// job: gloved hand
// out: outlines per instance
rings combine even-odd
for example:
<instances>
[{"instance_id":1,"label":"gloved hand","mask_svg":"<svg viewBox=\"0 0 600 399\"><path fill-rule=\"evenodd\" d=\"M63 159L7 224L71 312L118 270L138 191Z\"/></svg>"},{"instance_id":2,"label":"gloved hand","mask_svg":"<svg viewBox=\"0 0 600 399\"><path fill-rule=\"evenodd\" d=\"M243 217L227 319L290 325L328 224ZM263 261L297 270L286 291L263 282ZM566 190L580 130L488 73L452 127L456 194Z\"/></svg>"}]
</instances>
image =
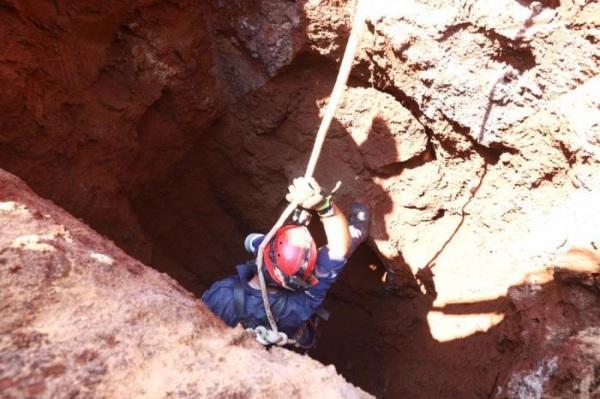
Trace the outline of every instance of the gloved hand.
<instances>
[{"instance_id":1,"label":"gloved hand","mask_svg":"<svg viewBox=\"0 0 600 399\"><path fill-rule=\"evenodd\" d=\"M299 177L294 179L293 183L289 187L289 192L286 196L286 200L289 202L297 202L302 207L306 209L315 209L320 207L326 198L321 193L321 188L314 178Z\"/></svg>"}]
</instances>

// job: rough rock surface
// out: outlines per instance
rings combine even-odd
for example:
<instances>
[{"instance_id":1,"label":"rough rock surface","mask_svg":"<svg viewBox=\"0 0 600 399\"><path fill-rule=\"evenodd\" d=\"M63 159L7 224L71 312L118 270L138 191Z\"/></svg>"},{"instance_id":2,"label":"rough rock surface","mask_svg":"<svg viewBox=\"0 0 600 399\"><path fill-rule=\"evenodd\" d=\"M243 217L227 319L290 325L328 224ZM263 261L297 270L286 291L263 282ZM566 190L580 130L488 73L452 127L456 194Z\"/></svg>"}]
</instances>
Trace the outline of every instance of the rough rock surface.
<instances>
[{"instance_id":1,"label":"rough rock surface","mask_svg":"<svg viewBox=\"0 0 600 399\"><path fill-rule=\"evenodd\" d=\"M480 299L479 291L491 296L499 295L530 271L546 265L561 247L577 244L588 246L597 238L592 231L597 222L599 202L594 200L600 186L597 171L599 160L600 115L598 97L600 50L598 46L600 5L593 1L521 2L416 1L394 5L383 2L371 3L370 34L365 37L360 63L367 64L370 75L364 76L375 89L388 93L409 109L425 128L435 152L429 163L410 171L399 169L397 175L379 181L397 208L386 213L386 223L375 225L375 241L381 254L399 267L407 265L415 275L419 269L432 266L432 258L442 246L445 250L436 257L434 271L439 304ZM334 14L336 2L321 1L307 3L308 16L318 21L327 20L322 15L344 19L345 8ZM313 45L320 53L337 57L327 46L333 39L324 40L318 30L308 32ZM478 268L466 264L488 264L486 273L498 269L506 281L482 281ZM455 292L451 277L472 281L479 290ZM392 222L403 234L393 234L399 241L386 239L384 232ZM561 224L560 228L545 231L541 240L539 228L544 222ZM506 273L506 267L514 268L516 273Z\"/></svg>"},{"instance_id":2,"label":"rough rock surface","mask_svg":"<svg viewBox=\"0 0 600 399\"><path fill-rule=\"evenodd\" d=\"M519 335L506 334L502 339L519 344L518 354L513 362L498 378L499 382L494 393L496 397L525 398L577 397L594 398L600 396L600 377L599 373L600 359L600 283L598 271L600 270L600 252L586 249L573 249L562 256L555 266L554 281L541 286L533 285L511 288L509 292L509 297L518 316L519 328L512 330Z\"/></svg>"},{"instance_id":3,"label":"rough rock surface","mask_svg":"<svg viewBox=\"0 0 600 399\"><path fill-rule=\"evenodd\" d=\"M201 2L183 1L119 1L104 5L94 1L34 3L8 0L0 6L0 38L5 44L0 52L0 84L3 94L0 104L0 166L25 179L36 191L60 204L75 215L91 221L96 229L111 236L139 258L149 258L150 246L139 228L136 215L132 212L130 201L146 183L160 179L213 120L220 103L216 100L217 82L211 70L214 64L212 45L206 22L208 7Z\"/></svg>"},{"instance_id":4,"label":"rough rock surface","mask_svg":"<svg viewBox=\"0 0 600 399\"><path fill-rule=\"evenodd\" d=\"M0 394L1 398L116 397L174 398L179 397L324 397L357 398L370 396L346 382L330 367L323 366L308 357L280 349L266 351L240 328L230 329L172 279L149 268L129 257L112 243L52 204L36 196L17 178L0 169Z\"/></svg>"},{"instance_id":5,"label":"rough rock surface","mask_svg":"<svg viewBox=\"0 0 600 399\"><path fill-rule=\"evenodd\" d=\"M369 0L369 21L349 89L333 124L316 175L326 188L343 179L338 201L344 207L357 198L370 202L374 213L371 245L385 265L370 272L363 263L377 263L362 253L331 294L332 321L325 325L316 356L380 397L592 397L597 391L598 308L596 281L600 267L592 257L567 263L573 275L565 280L553 271L561 254L600 249L600 46L600 4L593 0L500 0L420 0L397 2ZM349 30L354 2L334 0L248 1L214 1L206 3L153 1L120 3L110 7L78 2L33 8L9 0L0 6L0 33L8 45L0 51L0 87L4 88L0 121L0 165L18 174L39 191L90 223L132 253L179 280L186 288L198 293L244 257L240 242L245 233L271 227L289 180L303 172ZM574 272L587 264L584 277Z\"/></svg>"}]
</instances>

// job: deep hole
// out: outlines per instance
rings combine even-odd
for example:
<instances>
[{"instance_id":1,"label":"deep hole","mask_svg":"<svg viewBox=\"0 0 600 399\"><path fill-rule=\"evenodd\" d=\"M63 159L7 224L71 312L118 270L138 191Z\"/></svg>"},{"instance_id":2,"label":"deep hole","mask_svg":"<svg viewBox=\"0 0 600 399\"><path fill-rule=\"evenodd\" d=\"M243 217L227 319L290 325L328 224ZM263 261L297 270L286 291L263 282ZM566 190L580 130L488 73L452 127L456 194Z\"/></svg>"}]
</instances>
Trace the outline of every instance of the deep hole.
<instances>
[{"instance_id":1,"label":"deep hole","mask_svg":"<svg viewBox=\"0 0 600 399\"><path fill-rule=\"evenodd\" d=\"M91 19L71 18L86 25L80 40L62 46L64 17L56 24L56 35L14 34L17 39L24 37L24 62L14 74L34 83L18 81L6 104L9 130L18 125L14 132L1 132L0 160L43 196L59 204L148 265L165 272L198 297L215 281L236 273L235 266L249 259L242 242L247 233L268 231L286 204L283 197L290 179L302 174L321 118L320 109L330 94L339 68L334 58L303 52L266 82L262 81L263 66L244 49L249 45L233 44L250 65L236 71L237 55L232 56L232 65L213 60L220 44L202 42L206 32L189 31L181 24L187 40L164 44L173 52L139 45L139 40L162 44L161 33L139 36L134 24L123 24L114 37L99 27L115 18L95 22ZM346 379L378 397L437 398L491 397L515 359L522 361L524 347L541 342L527 337L522 343L520 320L530 317L525 311L507 310L507 296L471 303L454 303L445 310L450 316L497 312L507 316L501 323L487 331L443 342L433 338L428 318L434 307L436 258L459 230L471 210L466 207L478 192L488 169L519 150L473 137L484 133L490 111L496 104L495 90L537 65L534 52L523 38L511 40L491 28L476 28L500 48L492 59L513 67L490 91L481 128L474 132L452 120L447 121L472 145L467 149L433 132L436 124L424 127L428 144L407 161L398 162L396 134L390 114L373 117L372 129L360 145L348 133L349 120L369 113L354 109L346 121L334 120L327 137L316 178L328 189L339 179L343 181L339 204L348 208L350 201L365 195L377 208L379 242L402 249L401 240L409 239L395 221L383 220L401 205L389 192L402 187L382 187L374 177L395 176L419 168L436 159L435 147L440 146L455 157L466 161L474 150L485 160L484 170L462 209L445 208L444 197L435 200L437 212L412 204L407 209L423 210L424 217L414 227L461 219L439 249L424 248L436 256L422 263L411 258L411 266L423 264L422 269L410 271L404 258L385 260L397 268L389 271L369 245L362 245L354 254L323 305L332 312L330 320L320 324L318 345L309 355L336 368ZM425 124L422 106L391 78L396 72L374 68L364 59L354 70L348 89L373 89L368 96L386 93ZM96 62L69 62L70 47L85 49L88 40L93 40L92 49L106 49ZM32 68L25 62L45 48L62 56L48 63L48 71L38 62L33 75L19 73ZM13 18L22 11L10 1L0 0L0 12ZM216 33L228 43L236 37L235 29L221 26ZM51 96L59 94L42 116L28 117ZM212 78L221 72L232 81L232 94ZM317 217L310 228L319 246L325 242ZM567 164L576 166L571 150L559 143ZM449 28L443 39L472 25L467 22ZM55 25L22 18L44 32ZM560 0L541 0L543 7L559 8ZM177 73L163 82L163 65ZM471 289L470 282L449 280L459 288ZM140 266L130 266L129 272L144 277ZM146 72L161 74L159 82L151 82ZM522 33L534 23L534 12L521 29ZM492 185L501 184L499 163ZM88 81L95 67L100 71L96 82ZM150 9L141 21L152 26ZM34 41L37 36L50 38L51 44ZM107 153L116 149L125 153L114 158ZM368 22L368 30L373 34L378 23ZM544 326L543 316L528 320ZM584 38L596 45L597 39L588 33ZM179 52L188 43L193 46L187 54ZM513 254L508 253L506 268L510 270ZM568 308L560 316L575 318ZM528 7L533 0L515 0ZM548 173L543 178L552 182L555 174ZM396 57L407 57L402 46ZM342 6L347 2L333 1L329 5ZM78 25L63 32L79 32ZM594 322L581 317L576 323ZM383 226L389 226L392 232L381 232ZM431 89L432 78L423 83ZM482 197L494 194L491 187ZM468 238L460 245L473 245ZM24 125L15 123L24 115ZM1 67L10 70L12 61ZM472 267L489 267L475 262ZM100 43L105 35L111 42ZM268 32L271 40L277 32ZM14 99L17 107L8 106Z\"/></svg>"},{"instance_id":2,"label":"deep hole","mask_svg":"<svg viewBox=\"0 0 600 399\"><path fill-rule=\"evenodd\" d=\"M325 364L334 364L339 372L351 382L374 394L379 395L383 393L381 389L384 377L390 370L381 360L380 350L376 348L378 339L374 336L377 325L385 321L386 313L383 309L386 302L395 301L385 294L382 278L385 268L374 252L366 245L361 245L350 259L338 281L331 290L325 303L325 308L331 312L330 320L320 323L318 344L310 355Z\"/></svg>"},{"instance_id":3,"label":"deep hole","mask_svg":"<svg viewBox=\"0 0 600 399\"><path fill-rule=\"evenodd\" d=\"M252 232L267 232L286 205L283 195L289 183L287 174L303 174L305 158L312 146L312 136L304 131L306 126L317 127L321 118L315 101L328 96L337 72L332 62L316 57L302 57L265 87L251 94L212 127L181 162L164 180L146 188L134 207L144 230L154 244L152 258L148 263L178 280L184 287L199 296L214 282L235 273L235 266L249 259L243 248L244 236ZM421 293L418 280L407 267L387 272L386 282L382 281L385 269L378 257L367 245L362 245L350 259L348 264L326 299L325 307L332 312L330 320L321 323L317 347L309 355L326 364L333 364L345 378L378 397L444 398L473 396L473 392L489 391L510 356L501 357L496 350L499 330L441 344L432 337L427 319L436 290L426 286L428 294ZM338 149L330 147L333 141L348 155L357 154L360 150L339 122L334 121L324 148L323 164L317 169L317 178L324 187L331 187L340 178L344 183L338 204L348 211L350 203L366 191L375 196L379 219L395 206L381 187L371 181L368 170L357 184L354 179L356 172L340 163L326 164ZM309 229L319 246L325 243L324 233L318 217L314 217ZM429 162L426 150L423 157L402 165L394 173ZM254 125L240 121L240 115L253 118L265 130L256 132ZM297 169L282 173L282 167L291 168L289 158L300 154ZM387 134L376 136L384 148L393 146ZM455 372L457 359L471 367ZM433 218L442 219L445 212L441 209ZM231 154L226 154L227 146L237 149Z\"/></svg>"},{"instance_id":4,"label":"deep hole","mask_svg":"<svg viewBox=\"0 0 600 399\"><path fill-rule=\"evenodd\" d=\"M408 269L388 271L374 252L366 245L362 245L352 256L340 278L329 294L324 306L331 312L330 319L320 325L318 345L309 355L325 364L333 364L346 379L378 397L434 398L451 397L460 391L460 397L470 397L475 393L493 387L500 371L508 366L509 357L500 359L495 348L499 335L497 331L444 343L436 341L430 333L427 317L433 306L433 296L420 292L419 284ZM456 361L464 366L460 369L455 368Z\"/></svg>"}]
</instances>

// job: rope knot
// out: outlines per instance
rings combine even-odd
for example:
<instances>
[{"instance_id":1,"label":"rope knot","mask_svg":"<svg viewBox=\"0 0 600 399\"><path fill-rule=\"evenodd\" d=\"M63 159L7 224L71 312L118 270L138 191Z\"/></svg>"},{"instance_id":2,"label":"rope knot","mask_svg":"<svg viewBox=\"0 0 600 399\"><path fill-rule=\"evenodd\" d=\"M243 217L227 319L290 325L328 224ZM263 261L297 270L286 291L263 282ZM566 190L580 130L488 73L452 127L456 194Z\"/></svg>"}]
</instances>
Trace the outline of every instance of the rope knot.
<instances>
[{"instance_id":1,"label":"rope knot","mask_svg":"<svg viewBox=\"0 0 600 399\"><path fill-rule=\"evenodd\" d=\"M247 332L255 334L256 340L261 344L265 346L277 345L278 346L285 346L289 340L287 336L284 332L278 332L268 329L264 326L258 326L254 329L248 327Z\"/></svg>"}]
</instances>

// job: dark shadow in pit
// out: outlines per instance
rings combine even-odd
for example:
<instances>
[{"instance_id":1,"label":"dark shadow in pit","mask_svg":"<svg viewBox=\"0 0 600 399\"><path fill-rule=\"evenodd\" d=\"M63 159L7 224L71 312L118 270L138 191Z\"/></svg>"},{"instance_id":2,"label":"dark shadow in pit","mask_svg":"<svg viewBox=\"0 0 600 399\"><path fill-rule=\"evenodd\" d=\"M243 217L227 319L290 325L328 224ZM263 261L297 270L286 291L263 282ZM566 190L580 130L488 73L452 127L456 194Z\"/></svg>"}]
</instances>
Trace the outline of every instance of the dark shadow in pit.
<instances>
[{"instance_id":1,"label":"dark shadow in pit","mask_svg":"<svg viewBox=\"0 0 600 399\"><path fill-rule=\"evenodd\" d=\"M303 174L321 117L316 102L328 97L337 71L334 64L322 58L306 55L260 89L239 100L204 136L162 182L146 188L134 204L135 210L146 233L154 242L151 266L176 278L186 288L199 296L214 281L232 273L235 265L244 261L243 239L247 233L268 230L286 205L284 198L289 182L295 177ZM372 125L376 133L361 146L357 145L338 121L332 123L316 172L316 178L326 190L332 187L338 179L344 183L336 196L339 205L347 211L352 202L368 200L373 212L374 239L388 239L384 217L392 210L393 204L385 190L372 181L374 172L365 168L361 151L379 149L389 152L388 157L393 158L396 145L384 123L375 117ZM402 168L418 167L415 162L394 166L394 173L401 173Z\"/></svg>"},{"instance_id":2,"label":"dark shadow in pit","mask_svg":"<svg viewBox=\"0 0 600 399\"><path fill-rule=\"evenodd\" d=\"M318 345L310 355L325 364L334 364L339 372L351 382L380 398L474 398L489 397L495 386L501 372L510 364L511 356L503 356L500 349L496 343L500 334L495 329L450 342L440 343L432 337L426 316L433 308L434 295L422 294L419 285L408 269L396 271L394 280L383 283L384 268L374 253L365 246L357 251L351 259L339 281L332 289L325 305L331 312L331 320L322 324ZM486 311L501 311L506 304L505 297L485 305ZM476 307L452 308L452 314L467 314L481 310ZM428 292L436 292L429 287Z\"/></svg>"},{"instance_id":3,"label":"dark shadow in pit","mask_svg":"<svg viewBox=\"0 0 600 399\"><path fill-rule=\"evenodd\" d=\"M496 299L470 303L460 303L439 307L432 306L434 295L422 294L414 277L406 270L397 271L404 277L396 280L393 289L384 290L381 280L384 269L375 255L365 246L356 252L338 282L332 289L325 304L332 314L330 320L322 324L318 345L309 355L326 364L334 364L339 372L351 382L380 398L495 398L514 397L507 390L510 380L519 372L533 373L555 343L547 342L547 331L562 331L560 339L565 340L579 331L595 325L600 321L597 310L600 303L598 287L580 285L582 277L553 281L543 284L518 284L509 288L508 295ZM496 313L504 315L504 319L489 330L446 342L440 342L432 337L426 315L433 310L448 315L461 316L485 313ZM590 305L584 310L575 311L576 298L581 295L586 296ZM513 389L528 382L513 381Z\"/></svg>"}]
</instances>

